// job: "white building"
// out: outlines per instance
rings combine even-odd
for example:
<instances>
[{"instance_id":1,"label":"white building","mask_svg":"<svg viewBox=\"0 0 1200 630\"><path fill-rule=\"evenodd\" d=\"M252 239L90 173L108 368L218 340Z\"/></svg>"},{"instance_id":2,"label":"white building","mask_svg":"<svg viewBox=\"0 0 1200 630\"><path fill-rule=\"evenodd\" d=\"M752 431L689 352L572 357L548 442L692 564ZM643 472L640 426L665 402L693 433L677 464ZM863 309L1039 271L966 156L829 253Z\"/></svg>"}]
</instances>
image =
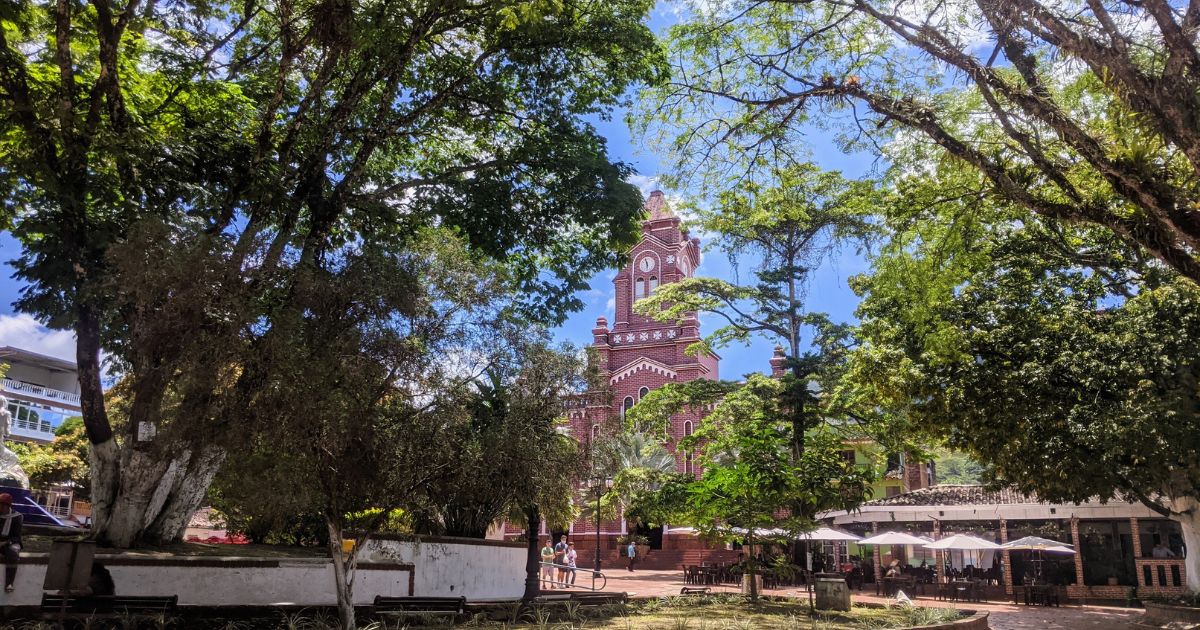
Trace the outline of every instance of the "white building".
<instances>
[{"instance_id":1,"label":"white building","mask_svg":"<svg viewBox=\"0 0 1200 630\"><path fill-rule=\"evenodd\" d=\"M54 438L54 430L68 418L81 415L78 376L76 363L9 346L0 347L0 362L9 366L2 382L3 394L8 400L8 408L12 416L9 432L10 440L44 443Z\"/></svg>"}]
</instances>

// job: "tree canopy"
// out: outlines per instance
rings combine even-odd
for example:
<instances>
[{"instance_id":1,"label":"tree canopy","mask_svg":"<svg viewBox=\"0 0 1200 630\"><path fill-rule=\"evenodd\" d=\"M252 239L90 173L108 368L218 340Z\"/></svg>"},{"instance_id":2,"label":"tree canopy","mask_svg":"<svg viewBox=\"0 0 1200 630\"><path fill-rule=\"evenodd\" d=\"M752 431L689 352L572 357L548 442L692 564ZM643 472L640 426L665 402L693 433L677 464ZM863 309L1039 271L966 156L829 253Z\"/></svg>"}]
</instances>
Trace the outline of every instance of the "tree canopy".
<instances>
[{"instance_id":1,"label":"tree canopy","mask_svg":"<svg viewBox=\"0 0 1200 630\"><path fill-rule=\"evenodd\" d=\"M724 383L715 388L699 381L667 385L651 393L627 413L628 422L654 426L666 421L683 406L710 409L692 435L683 438L677 447L695 451L702 471L698 479L688 475L673 475L653 495L645 496L641 509L676 524L691 525L708 538L754 542L754 529L780 529L796 534L812 528L812 516L824 510L852 509L865 498L872 475L841 458L841 438L827 426L814 429L808 437L809 446L799 458L794 457L791 425L786 412L785 382L761 375L750 375L744 383ZM748 565L748 578L753 580L755 568L753 560ZM752 587L751 598L757 597L756 587Z\"/></svg>"},{"instance_id":2,"label":"tree canopy","mask_svg":"<svg viewBox=\"0 0 1200 630\"><path fill-rule=\"evenodd\" d=\"M721 250L735 262L752 264L751 280L741 282L705 277L686 278L664 285L634 305L634 311L664 321L680 320L695 312L714 314L724 323L686 351L698 354L759 335L784 347L783 381L788 404L784 407L790 419L793 459L801 459L807 432L822 423L818 401L809 384L826 366L821 354L808 351L808 344L831 324L823 314L809 312L804 299L811 274L828 256L851 243L864 244L876 233L868 218L876 188L870 182L850 182L837 173L822 171L809 163L773 168L761 165L766 175L743 181L736 187L718 194L712 207L697 203L697 226L716 235L708 247ZM809 329L816 329L812 338L805 340L802 334Z\"/></svg>"},{"instance_id":3,"label":"tree canopy","mask_svg":"<svg viewBox=\"0 0 1200 630\"><path fill-rule=\"evenodd\" d=\"M1060 3L1025 0L925 2L862 0L744 0L724 3L696 2L668 37L673 76L646 99L639 121L659 145L672 153L675 175L714 191L739 178L755 176L760 162L787 164L804 160L809 132L823 128L837 137L845 149L874 151L888 158L893 145L922 144L930 160L946 155L981 174L985 192L1045 218L1103 226L1193 281L1200 280L1196 183L1200 168L1200 53L1192 33L1200 21L1200 6L1154 1ZM918 172L927 161L903 164Z\"/></svg>"},{"instance_id":4,"label":"tree canopy","mask_svg":"<svg viewBox=\"0 0 1200 630\"><path fill-rule=\"evenodd\" d=\"M892 236L872 263L872 272L852 282L863 299L858 312L861 322L836 396L870 401L887 411L890 429L958 449L984 466L982 480L1015 487L1050 501L1132 500L1180 521L1187 536L1195 536L1197 466L1196 323L1190 312L1198 295L1194 284L1104 228L1027 215L1022 208L998 202L979 192L977 172L948 160L913 178L896 168L896 191L881 218Z\"/></svg>"},{"instance_id":5,"label":"tree canopy","mask_svg":"<svg viewBox=\"0 0 1200 630\"><path fill-rule=\"evenodd\" d=\"M588 118L606 115L631 85L660 79L662 54L642 20L652 4L646 0L592 1L408 2L341 0L188 4L101 0L90 4L31 2L0 7L0 147L7 158L0 167L1 205L23 249L15 266L25 286L18 308L77 335L83 420L95 454L93 494L96 532L102 540L121 546L176 538L230 447L243 441L244 416L295 370L277 350L303 346L313 312L339 320L321 301L346 274L381 268L388 256L403 256L427 229L437 227L468 244L463 256L503 261L521 299L510 307L532 319L554 322L578 304L574 292L634 241L641 203L636 189L623 181L631 169L611 160ZM101 346L129 383L128 424L114 428L102 398ZM153 492L166 492L165 501L144 501Z\"/></svg>"}]
</instances>

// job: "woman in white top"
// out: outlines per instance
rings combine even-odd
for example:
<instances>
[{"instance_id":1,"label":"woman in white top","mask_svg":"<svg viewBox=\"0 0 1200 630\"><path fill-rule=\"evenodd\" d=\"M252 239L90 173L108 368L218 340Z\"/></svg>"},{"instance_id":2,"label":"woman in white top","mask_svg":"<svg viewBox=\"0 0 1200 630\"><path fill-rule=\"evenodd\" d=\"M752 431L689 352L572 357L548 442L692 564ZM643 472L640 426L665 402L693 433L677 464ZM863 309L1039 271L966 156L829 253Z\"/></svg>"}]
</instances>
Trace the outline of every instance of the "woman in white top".
<instances>
[{"instance_id":1,"label":"woman in white top","mask_svg":"<svg viewBox=\"0 0 1200 630\"><path fill-rule=\"evenodd\" d=\"M574 585L577 573L577 564L576 566L577 554L573 542L569 542L567 550L565 554L565 562L567 567L564 582Z\"/></svg>"}]
</instances>

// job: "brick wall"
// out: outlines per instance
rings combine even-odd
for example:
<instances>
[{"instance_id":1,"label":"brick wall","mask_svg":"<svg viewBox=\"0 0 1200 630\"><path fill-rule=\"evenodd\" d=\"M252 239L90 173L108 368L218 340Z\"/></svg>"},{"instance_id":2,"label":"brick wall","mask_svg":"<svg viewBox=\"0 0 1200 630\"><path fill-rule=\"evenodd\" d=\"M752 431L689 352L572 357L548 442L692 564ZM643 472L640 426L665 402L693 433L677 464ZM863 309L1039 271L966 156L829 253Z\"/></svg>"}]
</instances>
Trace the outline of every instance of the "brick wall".
<instances>
[{"instance_id":1,"label":"brick wall","mask_svg":"<svg viewBox=\"0 0 1200 630\"><path fill-rule=\"evenodd\" d=\"M1151 594L1174 595L1186 592L1187 580L1185 562L1180 559L1167 559L1137 558L1135 562L1139 594Z\"/></svg>"},{"instance_id":2,"label":"brick wall","mask_svg":"<svg viewBox=\"0 0 1200 630\"><path fill-rule=\"evenodd\" d=\"M1116 586L1098 585L1092 586L1073 584L1066 587L1068 598L1079 600L1124 600L1129 599L1132 595L1134 587L1130 586Z\"/></svg>"}]
</instances>

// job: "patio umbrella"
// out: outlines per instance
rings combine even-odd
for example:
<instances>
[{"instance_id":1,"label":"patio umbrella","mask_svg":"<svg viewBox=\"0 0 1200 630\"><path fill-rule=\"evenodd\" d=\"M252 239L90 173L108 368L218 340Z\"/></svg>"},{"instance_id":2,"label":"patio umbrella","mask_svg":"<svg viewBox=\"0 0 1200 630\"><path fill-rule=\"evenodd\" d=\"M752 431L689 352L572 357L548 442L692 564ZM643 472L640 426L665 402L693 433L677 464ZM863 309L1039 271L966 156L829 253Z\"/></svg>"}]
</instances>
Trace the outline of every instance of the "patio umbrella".
<instances>
[{"instance_id":1,"label":"patio umbrella","mask_svg":"<svg viewBox=\"0 0 1200 630\"><path fill-rule=\"evenodd\" d=\"M924 545L926 549L945 550L961 550L965 551L996 550L1002 548L997 544L987 540L972 536L963 534L956 534ZM972 565L978 565L975 554L972 554Z\"/></svg>"},{"instance_id":2,"label":"patio umbrella","mask_svg":"<svg viewBox=\"0 0 1200 630\"><path fill-rule=\"evenodd\" d=\"M884 546L903 545L922 546L928 541L917 536L901 532L882 532L872 536L858 541L857 544L862 545L875 545ZM907 557L907 550L904 555Z\"/></svg>"},{"instance_id":3,"label":"patio umbrella","mask_svg":"<svg viewBox=\"0 0 1200 630\"><path fill-rule=\"evenodd\" d=\"M755 528L752 535L757 538L777 538L789 534L788 530L780 528ZM750 530L739 527L733 527L728 530L735 534L744 535L749 534Z\"/></svg>"},{"instance_id":4,"label":"patio umbrella","mask_svg":"<svg viewBox=\"0 0 1200 630\"><path fill-rule=\"evenodd\" d=\"M1043 560L1041 556L1042 552L1073 554L1077 552L1068 544L1036 536L1027 536L1001 545L1002 549L1013 551L1027 550L1035 552L1034 563L1036 575L1040 580L1042 576L1042 566Z\"/></svg>"},{"instance_id":5,"label":"patio umbrella","mask_svg":"<svg viewBox=\"0 0 1200 630\"><path fill-rule=\"evenodd\" d=\"M859 540L857 544L864 545L915 545L920 546L925 545L927 541L916 536L900 532L883 532L870 537Z\"/></svg>"},{"instance_id":6,"label":"patio umbrella","mask_svg":"<svg viewBox=\"0 0 1200 630\"><path fill-rule=\"evenodd\" d=\"M948 549L959 550L993 550L1000 549L1001 545L977 537L961 534L957 534L932 542L923 544L926 548L948 550Z\"/></svg>"},{"instance_id":7,"label":"patio umbrella","mask_svg":"<svg viewBox=\"0 0 1200 630\"><path fill-rule=\"evenodd\" d=\"M1044 551L1075 554L1075 550L1068 544L1036 536L1027 536L1004 544L999 546L1003 549L1012 550L1021 550Z\"/></svg>"},{"instance_id":8,"label":"patio umbrella","mask_svg":"<svg viewBox=\"0 0 1200 630\"><path fill-rule=\"evenodd\" d=\"M695 534L697 530L693 527L675 527L666 529L666 533L671 534Z\"/></svg>"},{"instance_id":9,"label":"patio umbrella","mask_svg":"<svg viewBox=\"0 0 1200 630\"><path fill-rule=\"evenodd\" d=\"M798 539L802 540L817 541L858 541L861 543L861 537L845 532L826 527L821 527L809 532L799 534Z\"/></svg>"}]
</instances>

